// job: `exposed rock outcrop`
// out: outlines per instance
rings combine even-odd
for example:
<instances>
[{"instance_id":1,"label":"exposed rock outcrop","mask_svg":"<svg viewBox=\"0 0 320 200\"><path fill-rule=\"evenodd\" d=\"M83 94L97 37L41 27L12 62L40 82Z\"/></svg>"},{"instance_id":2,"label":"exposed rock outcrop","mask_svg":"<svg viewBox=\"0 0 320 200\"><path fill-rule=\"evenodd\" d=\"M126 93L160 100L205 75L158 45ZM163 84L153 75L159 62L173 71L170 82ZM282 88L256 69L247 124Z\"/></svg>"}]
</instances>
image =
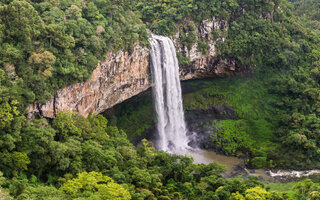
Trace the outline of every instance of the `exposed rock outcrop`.
<instances>
[{"instance_id":1,"label":"exposed rock outcrop","mask_svg":"<svg viewBox=\"0 0 320 200\"><path fill-rule=\"evenodd\" d=\"M205 20L200 23L194 30L195 34L195 40L191 47L187 45L180 41L180 31L178 31L174 38L174 42L178 52L179 52L185 57L190 58L190 63L180 66L180 74L181 80L204 78L219 76L231 76L241 71L241 69L237 68L234 60L224 60L218 57L217 56L216 42L225 42L225 37L223 33L227 33L228 26L227 21L222 20L218 20L214 18L210 20ZM205 42L207 46L207 52L203 53L199 48L199 41ZM185 29L183 29L183 34L188 35L192 33ZM190 22L186 22L187 25Z\"/></svg>"},{"instance_id":2,"label":"exposed rock outcrop","mask_svg":"<svg viewBox=\"0 0 320 200\"><path fill-rule=\"evenodd\" d=\"M131 54L127 52L120 51L116 53L109 53L104 61L98 63L98 67L94 70L91 78L85 82L71 85L57 91L50 101L42 105L35 103L28 107L28 117L31 118L38 114L41 116L49 118L54 118L57 113L61 111L70 110L86 117L91 113L96 114L101 112L147 89L151 86L149 72L149 51L147 48L137 45Z\"/></svg>"},{"instance_id":3,"label":"exposed rock outcrop","mask_svg":"<svg viewBox=\"0 0 320 200\"><path fill-rule=\"evenodd\" d=\"M79 83L71 85L57 91L50 101L45 104L34 103L27 108L28 116L30 119L37 115L48 118L54 118L59 111L70 110L86 117L91 113L97 114L125 100L130 98L151 87L151 78L149 70L149 49L137 45L131 54L127 52L120 51L116 53L109 53L104 61L99 63L97 67L93 72L92 77L84 83ZM178 52L190 59L190 63L180 67L180 76L181 80L218 76L229 76L241 71L236 67L236 63L231 60L222 60L216 56L216 41L220 40L224 41L223 37L214 39L212 33L214 30L227 31L227 22L213 18L212 20L205 20L195 29L196 37L196 41L205 39L209 48L206 55L198 50L198 42L194 43L191 48L184 46L179 43L179 32L175 35L174 42Z\"/></svg>"}]
</instances>

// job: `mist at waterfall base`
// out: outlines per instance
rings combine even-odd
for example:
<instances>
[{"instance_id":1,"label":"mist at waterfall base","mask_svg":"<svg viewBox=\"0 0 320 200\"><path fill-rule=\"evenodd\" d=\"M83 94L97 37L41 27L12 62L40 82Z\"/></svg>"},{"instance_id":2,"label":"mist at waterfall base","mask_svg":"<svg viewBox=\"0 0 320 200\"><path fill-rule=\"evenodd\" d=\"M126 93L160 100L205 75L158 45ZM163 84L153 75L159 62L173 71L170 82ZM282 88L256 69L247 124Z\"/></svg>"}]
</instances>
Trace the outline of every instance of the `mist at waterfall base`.
<instances>
[{"instance_id":1,"label":"mist at waterfall base","mask_svg":"<svg viewBox=\"0 0 320 200\"><path fill-rule=\"evenodd\" d=\"M180 81L179 76L179 66L175 48L172 40L167 37L154 35L150 38L151 48L151 65L153 84L153 94L156 114L157 116L157 123L156 128L158 137L155 143L156 148L170 153L174 153L180 155L189 155L195 158L194 159L195 163L209 163L215 161L209 158L211 157L218 158L214 152L205 151L195 147L194 144L192 147L188 145L192 140L193 134L189 133L185 122ZM215 154L214 156L210 156L210 154Z\"/></svg>"}]
</instances>

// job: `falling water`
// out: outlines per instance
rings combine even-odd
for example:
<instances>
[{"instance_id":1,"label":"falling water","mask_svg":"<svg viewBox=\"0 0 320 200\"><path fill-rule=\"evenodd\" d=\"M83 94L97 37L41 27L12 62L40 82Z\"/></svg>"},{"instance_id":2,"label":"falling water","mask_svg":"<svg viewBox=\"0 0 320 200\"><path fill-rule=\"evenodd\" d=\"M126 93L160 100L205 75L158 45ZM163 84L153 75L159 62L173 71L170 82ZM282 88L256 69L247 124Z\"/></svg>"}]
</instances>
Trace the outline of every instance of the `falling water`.
<instances>
[{"instance_id":1,"label":"falling water","mask_svg":"<svg viewBox=\"0 0 320 200\"><path fill-rule=\"evenodd\" d=\"M158 148L165 151L174 152L183 151L188 145L188 140L186 135L187 131L185 123L179 75L179 67L175 49L172 41L167 37L153 35L151 39L150 38L151 47L152 75L154 84L153 91L155 102L155 108L157 115L157 129L159 136L158 145L157 143Z\"/></svg>"},{"instance_id":2,"label":"falling water","mask_svg":"<svg viewBox=\"0 0 320 200\"><path fill-rule=\"evenodd\" d=\"M185 125L183 108L180 82L179 77L179 67L175 49L172 41L166 37L153 35L150 40L151 46L152 75L154 86L153 91L157 116L157 130L159 135L159 139L157 143L157 147L162 150L181 155L189 155L194 157L194 163L207 163L216 162L227 165L227 172L231 173L236 166L241 166L241 159L219 155L214 152L188 147L188 141L186 125ZM275 172L262 170L257 170L254 174L245 169L249 175L262 177L268 180L268 177L286 178L291 177L299 177L308 176L314 174L320 174L320 170L298 171L279 171Z\"/></svg>"}]
</instances>

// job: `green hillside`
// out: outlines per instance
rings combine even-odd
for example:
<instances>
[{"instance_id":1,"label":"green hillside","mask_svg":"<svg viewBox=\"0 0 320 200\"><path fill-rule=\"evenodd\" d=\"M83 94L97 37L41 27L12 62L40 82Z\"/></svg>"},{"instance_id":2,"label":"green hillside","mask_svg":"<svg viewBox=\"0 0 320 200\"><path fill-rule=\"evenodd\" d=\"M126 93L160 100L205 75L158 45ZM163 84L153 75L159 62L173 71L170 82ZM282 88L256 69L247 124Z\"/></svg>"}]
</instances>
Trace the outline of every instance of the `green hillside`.
<instances>
[{"instance_id":1,"label":"green hillside","mask_svg":"<svg viewBox=\"0 0 320 200\"><path fill-rule=\"evenodd\" d=\"M251 79L224 79L206 83L206 88L185 96L185 109L203 108L223 103L233 106L238 120L226 120L217 122L220 128L219 139L213 141L227 154L248 156L248 167L277 167L287 169L307 169L320 168L320 75L319 2L310 0L289 2L285 0L133 0L1 0L0 5L0 194L0 199L142 199L248 199L320 199L319 185L308 179L297 183L287 194L273 185L265 186L255 178L222 178L223 167L217 164L192 164L192 158L170 154L155 150L152 143L144 140L140 146L134 147L129 141L125 132L110 124L102 115L96 115L85 118L68 111L59 113L54 120L40 119L28 120L25 115L27 105L34 102L46 102L58 88L88 79L100 60L109 52L123 50L130 52L136 44L147 46L150 32L171 36L187 22L189 35L181 34L180 42L190 47L195 41L195 28L202 20L214 18L228 22L228 31L219 33L226 38L225 42L217 42L218 58L235 60L239 68L251 69L254 73ZM127 117L118 118L121 127L125 128L132 122L136 122L128 130L139 134L150 126L145 124L138 126L134 116L140 116L149 111L146 107L141 111L130 111ZM205 53L208 47L205 41L200 41L201 51ZM212 94L222 95L221 99L209 99ZM130 133L130 140L135 136ZM236 90L231 96L227 94Z\"/></svg>"}]
</instances>

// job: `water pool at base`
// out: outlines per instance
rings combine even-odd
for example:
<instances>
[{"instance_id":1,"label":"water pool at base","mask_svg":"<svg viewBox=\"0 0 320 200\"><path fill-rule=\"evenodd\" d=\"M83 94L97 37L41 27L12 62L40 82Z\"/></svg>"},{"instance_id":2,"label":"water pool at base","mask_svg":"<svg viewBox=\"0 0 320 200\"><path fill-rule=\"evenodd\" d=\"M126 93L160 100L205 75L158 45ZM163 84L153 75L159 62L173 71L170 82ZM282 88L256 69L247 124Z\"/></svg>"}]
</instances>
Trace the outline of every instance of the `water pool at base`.
<instances>
[{"instance_id":1,"label":"water pool at base","mask_svg":"<svg viewBox=\"0 0 320 200\"><path fill-rule=\"evenodd\" d=\"M195 149L189 148L182 151L173 152L179 155L185 155L193 157L194 161L194 163L199 164L203 163L204 164L208 164L214 162L226 166L226 172L227 174L231 174L236 166L241 165L243 165L243 160L239 158L230 156L227 156L220 154L215 153L217 152L200 149Z\"/></svg>"}]
</instances>

